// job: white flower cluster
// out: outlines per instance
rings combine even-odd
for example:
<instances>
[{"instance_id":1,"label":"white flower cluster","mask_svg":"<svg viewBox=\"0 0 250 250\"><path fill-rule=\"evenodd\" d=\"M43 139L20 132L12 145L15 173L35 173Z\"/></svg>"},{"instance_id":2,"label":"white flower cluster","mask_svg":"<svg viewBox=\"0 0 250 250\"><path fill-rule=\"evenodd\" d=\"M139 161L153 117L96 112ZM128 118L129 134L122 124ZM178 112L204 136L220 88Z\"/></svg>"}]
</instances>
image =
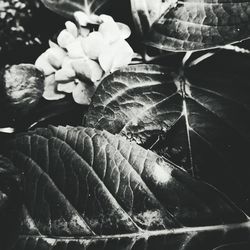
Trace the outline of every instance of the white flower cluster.
<instances>
[{"instance_id":1,"label":"white flower cluster","mask_svg":"<svg viewBox=\"0 0 250 250\"><path fill-rule=\"evenodd\" d=\"M35 66L43 71L45 76L45 90L43 95L45 99L54 100L64 98L66 93L72 93L75 102L82 104L89 104L94 93L101 79L108 74L121 67L126 66L131 62L134 54L132 49L125 39L129 37L131 33L130 29L126 24L115 22L111 16L105 15L92 15L88 16L83 12L78 11L74 13L76 24L70 21L65 22L66 29L61 31L57 38L57 44L50 41L50 48L45 51L35 62Z\"/></svg>"}]
</instances>

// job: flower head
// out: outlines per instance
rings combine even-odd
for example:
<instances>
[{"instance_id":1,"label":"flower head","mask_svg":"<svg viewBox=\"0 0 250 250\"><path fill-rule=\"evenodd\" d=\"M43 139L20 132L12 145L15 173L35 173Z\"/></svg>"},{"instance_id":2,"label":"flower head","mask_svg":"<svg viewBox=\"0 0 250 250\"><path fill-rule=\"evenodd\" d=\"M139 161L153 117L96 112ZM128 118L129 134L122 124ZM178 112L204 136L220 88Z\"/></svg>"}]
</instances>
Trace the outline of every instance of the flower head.
<instances>
[{"instance_id":1,"label":"flower head","mask_svg":"<svg viewBox=\"0 0 250 250\"><path fill-rule=\"evenodd\" d=\"M51 100L60 99L64 97L66 93L71 93L75 101L80 104L89 104L97 86L102 78L121 67L127 66L132 60L134 53L132 49L126 40L130 36L131 32L129 27L122 23L115 22L111 16L105 15L98 16L94 14L88 15L78 10L74 15L76 22L67 21L63 30L59 34L57 38L57 43L50 42L50 47L36 60L35 65L42 70L46 76L44 98Z\"/></svg>"}]
</instances>

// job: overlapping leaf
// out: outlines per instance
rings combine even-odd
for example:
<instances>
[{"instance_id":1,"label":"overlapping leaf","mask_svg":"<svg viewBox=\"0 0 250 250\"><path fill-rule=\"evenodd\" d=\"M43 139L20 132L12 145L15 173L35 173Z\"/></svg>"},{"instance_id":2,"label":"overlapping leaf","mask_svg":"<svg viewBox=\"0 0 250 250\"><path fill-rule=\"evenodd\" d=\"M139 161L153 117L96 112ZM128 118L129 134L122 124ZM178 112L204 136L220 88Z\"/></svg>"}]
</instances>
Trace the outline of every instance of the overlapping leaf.
<instances>
[{"instance_id":1,"label":"overlapping leaf","mask_svg":"<svg viewBox=\"0 0 250 250\"><path fill-rule=\"evenodd\" d=\"M220 55L203 64L183 72L174 72L168 68L152 65L131 66L115 73L104 80L98 89L88 113L85 118L85 125L97 128L104 128L113 133L120 133L134 140L148 148L155 150L184 168L193 175L207 181L222 190L249 213L250 209L249 160L248 156L250 152L250 109L249 58L245 56ZM233 59L234 64L230 63Z\"/></svg>"},{"instance_id":2,"label":"overlapping leaf","mask_svg":"<svg viewBox=\"0 0 250 250\"><path fill-rule=\"evenodd\" d=\"M164 50L179 51L201 50L202 49L212 48L246 39L250 36L250 2L247 0L242 1L236 0L228 1L216 0L212 1L208 0L194 1L195 0L173 1L150 1L132 0L132 6L134 6L135 19L139 26L143 27L146 19L149 23L155 20L152 16L151 12L155 13L155 9L157 9L158 16L158 20L155 21L148 36L148 44ZM163 10L167 11L162 15Z\"/></svg>"},{"instance_id":3,"label":"overlapping leaf","mask_svg":"<svg viewBox=\"0 0 250 250\"><path fill-rule=\"evenodd\" d=\"M215 189L208 185L194 180L185 172L165 161L154 153L126 140L118 135L113 135L107 132L88 128L58 127L51 127L19 135L6 146L6 154L22 175L24 203L22 214L21 232L14 249L18 250L93 249L156 249L209 249L228 242L247 239L249 235L248 229L249 225L248 218L233 204Z\"/></svg>"},{"instance_id":4,"label":"overlapping leaf","mask_svg":"<svg viewBox=\"0 0 250 250\"><path fill-rule=\"evenodd\" d=\"M141 35L142 35L148 32L153 23L159 19L159 17L170 9L174 6L176 1L172 1L170 0L166 1L158 0L150 1L152 0L131 0L131 7L134 21L137 29Z\"/></svg>"},{"instance_id":5,"label":"overlapping leaf","mask_svg":"<svg viewBox=\"0 0 250 250\"><path fill-rule=\"evenodd\" d=\"M41 0L47 8L48 8L53 11L66 17L72 17L74 12L77 11L83 11L87 14L90 14L98 12L106 3L110 1L111 0L59 0L61 1L55 0Z\"/></svg>"}]
</instances>

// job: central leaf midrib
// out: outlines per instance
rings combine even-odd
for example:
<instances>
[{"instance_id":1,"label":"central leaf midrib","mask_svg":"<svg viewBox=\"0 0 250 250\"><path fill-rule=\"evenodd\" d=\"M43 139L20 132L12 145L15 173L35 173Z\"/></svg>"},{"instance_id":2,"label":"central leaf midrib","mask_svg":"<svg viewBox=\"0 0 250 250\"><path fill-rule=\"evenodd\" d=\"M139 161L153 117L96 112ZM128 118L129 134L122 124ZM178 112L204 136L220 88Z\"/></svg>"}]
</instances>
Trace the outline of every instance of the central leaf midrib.
<instances>
[{"instance_id":1,"label":"central leaf midrib","mask_svg":"<svg viewBox=\"0 0 250 250\"><path fill-rule=\"evenodd\" d=\"M24 234L19 236L19 238L35 238L46 239L46 238L64 241L65 240L75 241L84 240L101 240L110 239L135 238L139 238L137 239L144 238L148 239L147 238L155 236L169 235L186 234L190 233L190 234L194 233L196 234L200 232L204 232L221 231L225 233L230 232L230 230L240 230L244 229L248 231L249 232L250 230L250 221L248 217L248 221L239 223L227 224L220 224L208 226L192 227L186 227L174 229L156 230L151 231L145 230L140 232L134 233L123 234L107 235L98 235L78 237L77 238L73 236L71 237L67 237L59 236L53 237L45 235L37 235L39 236L28 235ZM246 239L250 240L249 239L249 233L248 236L246 234Z\"/></svg>"}]
</instances>

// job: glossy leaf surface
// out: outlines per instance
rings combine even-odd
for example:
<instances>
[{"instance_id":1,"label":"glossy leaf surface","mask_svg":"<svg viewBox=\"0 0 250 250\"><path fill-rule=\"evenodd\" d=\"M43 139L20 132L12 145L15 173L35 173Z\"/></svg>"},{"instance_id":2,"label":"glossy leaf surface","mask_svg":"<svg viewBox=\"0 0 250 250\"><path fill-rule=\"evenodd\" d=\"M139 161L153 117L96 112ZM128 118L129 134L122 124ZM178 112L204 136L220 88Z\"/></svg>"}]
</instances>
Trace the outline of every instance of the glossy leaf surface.
<instances>
[{"instance_id":1,"label":"glossy leaf surface","mask_svg":"<svg viewBox=\"0 0 250 250\"><path fill-rule=\"evenodd\" d=\"M146 147L152 149L181 166L194 176L205 180L214 185L231 197L242 208L249 213L250 209L249 199L250 195L248 160L250 145L250 101L249 96L250 90L248 65L249 61L248 56L225 54L218 57L214 57L204 63L188 69L184 72L174 72L170 69L152 65L131 66L115 73L104 80L98 89L88 113L85 118L85 125L97 128L104 128L113 133L120 133ZM233 59L235 64L230 64Z\"/></svg>"},{"instance_id":2,"label":"glossy leaf surface","mask_svg":"<svg viewBox=\"0 0 250 250\"><path fill-rule=\"evenodd\" d=\"M147 27L147 23L152 26L147 39L148 44L163 50L178 51L202 50L216 47L246 39L250 36L250 24L249 20L250 14L250 1L241 1L235 0L229 1L213 0L215 1L206 0L196 1L190 0L178 1L172 0L164 1L130 0L134 14L136 25L142 28Z\"/></svg>"},{"instance_id":3,"label":"glossy leaf surface","mask_svg":"<svg viewBox=\"0 0 250 250\"><path fill-rule=\"evenodd\" d=\"M22 211L21 233L14 248L19 250L50 249L122 249L152 249L156 247L164 250L167 246L171 249L197 249L202 246L214 247L234 240L244 240L248 235L248 218L231 202L211 186L193 179L186 173L150 151L143 149L135 143L130 143L122 137L105 132L87 128L59 127L51 127L19 135L6 146L6 154L23 176L23 187L24 205ZM211 237L216 240L211 243Z\"/></svg>"}]
</instances>

